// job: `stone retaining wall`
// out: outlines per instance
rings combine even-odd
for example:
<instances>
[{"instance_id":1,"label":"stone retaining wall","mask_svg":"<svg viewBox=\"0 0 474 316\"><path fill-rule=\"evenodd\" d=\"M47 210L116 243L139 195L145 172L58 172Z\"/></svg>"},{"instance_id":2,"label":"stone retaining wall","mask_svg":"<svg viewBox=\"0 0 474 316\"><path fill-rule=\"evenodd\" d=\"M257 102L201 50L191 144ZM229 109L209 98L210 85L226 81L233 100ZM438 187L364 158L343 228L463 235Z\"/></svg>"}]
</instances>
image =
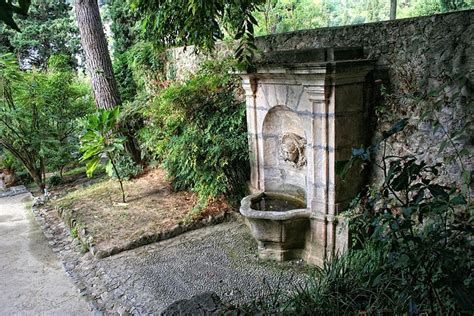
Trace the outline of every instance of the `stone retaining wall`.
<instances>
[{"instance_id":1,"label":"stone retaining wall","mask_svg":"<svg viewBox=\"0 0 474 316\"><path fill-rule=\"evenodd\" d=\"M405 117L410 118L410 123L403 133L390 141L389 146L392 154L414 154L430 163L447 162L456 157L456 151L450 143L439 155L439 147L448 134L456 132L472 120L472 85L474 77L473 63L474 9L459 12L423 17L340 27L324 28L272 35L257 38L257 45L262 52L325 47L363 47L365 56L376 61L376 69L373 79L378 91L383 91L384 102L382 107L382 98L380 93L375 92L373 106L378 118L366 123L368 129L386 130L393 122ZM193 54L191 49L176 48L169 52L170 59L168 70L172 69L173 78L182 79L185 73L196 69L198 64L207 58L202 55ZM465 148L471 152L470 156L463 156L464 170L472 170L473 163L472 152L474 131L472 127L464 135L455 141L458 153ZM463 170L458 160L448 163L442 177L445 182L458 180ZM217 47L217 57L229 54L229 45L222 44ZM439 97L438 109L432 111L435 97ZM441 122L441 127L433 131L437 119ZM420 119L425 114L427 119Z\"/></svg>"}]
</instances>

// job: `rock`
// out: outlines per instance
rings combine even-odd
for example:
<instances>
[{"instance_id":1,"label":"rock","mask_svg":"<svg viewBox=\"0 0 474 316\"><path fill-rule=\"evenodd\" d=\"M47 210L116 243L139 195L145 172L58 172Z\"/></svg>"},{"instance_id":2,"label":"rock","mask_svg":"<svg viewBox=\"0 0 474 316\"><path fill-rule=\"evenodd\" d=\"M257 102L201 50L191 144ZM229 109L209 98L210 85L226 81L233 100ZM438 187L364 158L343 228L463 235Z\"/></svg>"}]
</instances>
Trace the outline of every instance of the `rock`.
<instances>
[{"instance_id":1,"label":"rock","mask_svg":"<svg viewBox=\"0 0 474 316\"><path fill-rule=\"evenodd\" d=\"M194 296L189 299L181 300L175 302L170 305L163 311L161 315L219 315L223 313L224 306L221 301L220 297L214 292L206 292Z\"/></svg>"}]
</instances>

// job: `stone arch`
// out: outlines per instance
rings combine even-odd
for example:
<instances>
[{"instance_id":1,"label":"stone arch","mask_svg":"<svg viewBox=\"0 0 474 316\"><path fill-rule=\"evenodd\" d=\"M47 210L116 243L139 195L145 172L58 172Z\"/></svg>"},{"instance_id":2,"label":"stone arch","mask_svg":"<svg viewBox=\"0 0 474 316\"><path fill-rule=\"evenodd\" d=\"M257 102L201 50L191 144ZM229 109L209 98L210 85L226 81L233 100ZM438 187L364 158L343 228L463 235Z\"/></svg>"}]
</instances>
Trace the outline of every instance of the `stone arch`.
<instances>
[{"instance_id":1,"label":"stone arch","mask_svg":"<svg viewBox=\"0 0 474 316\"><path fill-rule=\"evenodd\" d=\"M306 196L306 156L305 158L306 132L302 120L296 112L284 105L278 105L273 107L267 112L263 121L262 130L262 134L265 190L270 191L283 191L289 193L296 193L303 196Z\"/></svg>"}]
</instances>

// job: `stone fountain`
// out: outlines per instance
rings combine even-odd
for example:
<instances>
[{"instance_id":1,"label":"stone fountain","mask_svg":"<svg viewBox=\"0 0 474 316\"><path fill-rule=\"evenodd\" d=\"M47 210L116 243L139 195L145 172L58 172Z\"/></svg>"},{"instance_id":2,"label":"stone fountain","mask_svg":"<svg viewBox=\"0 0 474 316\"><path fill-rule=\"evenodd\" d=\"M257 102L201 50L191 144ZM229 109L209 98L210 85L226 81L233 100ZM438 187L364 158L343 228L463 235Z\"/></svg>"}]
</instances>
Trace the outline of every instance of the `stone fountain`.
<instances>
[{"instance_id":1,"label":"stone fountain","mask_svg":"<svg viewBox=\"0 0 474 316\"><path fill-rule=\"evenodd\" d=\"M309 263L319 265L335 254L344 252L349 247L349 234L346 222L339 215L361 188L365 178L356 171L349 174L346 181L342 181L335 173L336 162L350 158L352 148L366 144L368 135L367 105L369 85L367 78L373 67L373 62L363 58L363 50L359 48L326 48L304 50L271 52L256 61L254 71L240 73L246 93L247 119L251 160L251 194L242 200L240 211L246 218L258 245L260 258L280 261L301 258Z\"/></svg>"}]
</instances>

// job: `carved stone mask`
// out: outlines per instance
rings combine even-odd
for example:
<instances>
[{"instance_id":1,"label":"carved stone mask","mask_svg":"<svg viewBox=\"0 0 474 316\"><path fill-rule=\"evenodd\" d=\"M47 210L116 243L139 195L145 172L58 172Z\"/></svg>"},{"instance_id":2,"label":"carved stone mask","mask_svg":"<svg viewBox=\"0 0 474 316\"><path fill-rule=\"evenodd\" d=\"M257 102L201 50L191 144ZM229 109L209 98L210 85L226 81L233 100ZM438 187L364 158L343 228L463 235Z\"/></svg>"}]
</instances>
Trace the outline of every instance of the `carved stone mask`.
<instances>
[{"instance_id":1,"label":"carved stone mask","mask_svg":"<svg viewBox=\"0 0 474 316\"><path fill-rule=\"evenodd\" d=\"M306 158L304 152L304 147L306 143L306 139L293 133L283 133L280 137L280 157L285 161L290 163L294 167L298 169L306 165Z\"/></svg>"}]
</instances>

